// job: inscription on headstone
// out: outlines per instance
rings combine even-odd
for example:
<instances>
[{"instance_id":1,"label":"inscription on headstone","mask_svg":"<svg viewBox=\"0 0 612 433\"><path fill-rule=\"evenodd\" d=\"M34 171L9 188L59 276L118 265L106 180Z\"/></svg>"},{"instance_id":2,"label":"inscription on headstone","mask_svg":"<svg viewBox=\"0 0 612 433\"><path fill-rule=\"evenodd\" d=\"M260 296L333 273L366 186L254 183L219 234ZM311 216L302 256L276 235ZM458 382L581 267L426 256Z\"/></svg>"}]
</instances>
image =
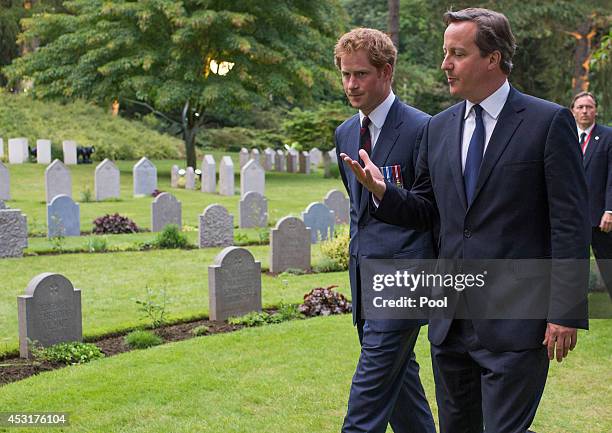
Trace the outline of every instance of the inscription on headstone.
<instances>
[{"instance_id":1,"label":"inscription on headstone","mask_svg":"<svg viewBox=\"0 0 612 433\"><path fill-rule=\"evenodd\" d=\"M209 266L208 274L209 282L209 309L210 319L216 321L224 320L233 316L241 316L253 311L261 311L262 307L261 290L261 263L255 261L253 256L247 249L236 247L227 247L216 257L213 265Z\"/></svg>"},{"instance_id":2,"label":"inscription on headstone","mask_svg":"<svg viewBox=\"0 0 612 433\"><path fill-rule=\"evenodd\" d=\"M311 230L307 228L303 221L295 217L288 216L281 219L277 224L275 228L271 230L270 239L270 271L273 273L281 273L288 269L300 269L308 271L311 267Z\"/></svg>"},{"instance_id":3,"label":"inscription on headstone","mask_svg":"<svg viewBox=\"0 0 612 433\"><path fill-rule=\"evenodd\" d=\"M211 247L228 246L233 245L233 216L229 214L226 208L218 204L212 204L206 207L199 219L199 248Z\"/></svg>"},{"instance_id":4,"label":"inscription on headstone","mask_svg":"<svg viewBox=\"0 0 612 433\"><path fill-rule=\"evenodd\" d=\"M0 211L0 258L7 257L21 257L23 254L23 249L28 246L27 220L26 215L21 213L20 209L7 209L5 203L1 201Z\"/></svg>"}]
</instances>

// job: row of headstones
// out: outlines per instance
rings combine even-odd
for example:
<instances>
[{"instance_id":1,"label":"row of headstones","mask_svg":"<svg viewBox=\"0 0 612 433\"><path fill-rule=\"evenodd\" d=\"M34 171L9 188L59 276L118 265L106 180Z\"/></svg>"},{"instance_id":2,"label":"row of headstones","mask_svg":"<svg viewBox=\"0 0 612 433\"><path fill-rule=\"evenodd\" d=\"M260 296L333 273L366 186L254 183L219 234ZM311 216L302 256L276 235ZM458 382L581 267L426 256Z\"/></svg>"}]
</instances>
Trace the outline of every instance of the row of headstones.
<instances>
[{"instance_id":1,"label":"row of headstones","mask_svg":"<svg viewBox=\"0 0 612 433\"><path fill-rule=\"evenodd\" d=\"M28 139L22 137L18 138L12 138L8 140L8 159L10 164L21 164L28 161L29 157L29 152ZM51 141L47 139L38 139L36 142L36 160L38 164L51 164ZM77 165L77 142L70 140L62 141L63 157L65 165ZM0 158L4 157L4 143L2 138L0 138Z\"/></svg>"},{"instance_id":2,"label":"row of headstones","mask_svg":"<svg viewBox=\"0 0 612 433\"><path fill-rule=\"evenodd\" d=\"M240 182L241 196L243 197L250 192L257 192L264 196L265 192L265 171L257 160L251 160L241 168L240 175ZM223 156L219 165L219 195L232 196L235 194L234 178L234 165L230 156ZM205 155L202 161L201 170L201 191L208 193L215 193L217 188L216 181L216 163L213 155ZM185 189L196 190L196 175L193 167L187 167L185 174ZM171 187L177 188L179 181L179 167L175 164L171 169Z\"/></svg>"},{"instance_id":3,"label":"row of headstones","mask_svg":"<svg viewBox=\"0 0 612 433\"><path fill-rule=\"evenodd\" d=\"M263 153L263 158L260 158L260 153L258 149L254 148L249 152L247 148L242 148L239 154L240 167L242 168L250 160L256 160L266 171L291 172L297 172L309 174L311 165L317 166L322 163L337 163L337 158L335 150L323 152L316 147L307 152L306 151L300 152L294 149L290 149L286 152L279 150L274 150L270 148L266 148Z\"/></svg>"},{"instance_id":4,"label":"row of headstones","mask_svg":"<svg viewBox=\"0 0 612 433\"><path fill-rule=\"evenodd\" d=\"M20 357L30 358L33 341L41 347L47 347L61 342L82 341L82 313L81 290L77 288L62 274L44 273L32 278L25 290L25 294L17 297ZM261 280L261 264L255 260L252 254L246 249L232 246L226 248L218 254L208 271L209 287L209 315L211 320L220 321L233 316L240 316L253 311L262 311ZM298 218L292 219L301 223Z\"/></svg>"}]
</instances>

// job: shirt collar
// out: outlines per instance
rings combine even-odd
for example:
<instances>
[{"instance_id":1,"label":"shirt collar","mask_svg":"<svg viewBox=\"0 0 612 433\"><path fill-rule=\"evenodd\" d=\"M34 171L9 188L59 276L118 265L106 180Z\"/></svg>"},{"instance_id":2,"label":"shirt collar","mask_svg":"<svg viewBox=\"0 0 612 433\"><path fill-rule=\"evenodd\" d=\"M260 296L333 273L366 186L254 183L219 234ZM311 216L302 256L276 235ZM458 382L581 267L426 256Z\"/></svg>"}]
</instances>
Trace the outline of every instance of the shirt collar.
<instances>
[{"instance_id":1,"label":"shirt collar","mask_svg":"<svg viewBox=\"0 0 612 433\"><path fill-rule=\"evenodd\" d=\"M389 94L382 103L373 110L368 116L372 123L376 128L381 129L392 106L395 100L395 96L392 89ZM360 120L360 124L363 124L363 120L366 116L360 109L359 114Z\"/></svg>"},{"instance_id":2,"label":"shirt collar","mask_svg":"<svg viewBox=\"0 0 612 433\"><path fill-rule=\"evenodd\" d=\"M582 130L577 124L578 137L580 137L581 133L585 132L587 136L590 134L593 129L595 125L595 121L592 125L585 130Z\"/></svg>"},{"instance_id":3,"label":"shirt collar","mask_svg":"<svg viewBox=\"0 0 612 433\"><path fill-rule=\"evenodd\" d=\"M495 119L497 119L507 100L510 90L510 86L507 80L492 94L485 99L479 104L488 115ZM464 119L467 118L472 108L475 104L467 100L466 101L466 109L464 115Z\"/></svg>"}]
</instances>

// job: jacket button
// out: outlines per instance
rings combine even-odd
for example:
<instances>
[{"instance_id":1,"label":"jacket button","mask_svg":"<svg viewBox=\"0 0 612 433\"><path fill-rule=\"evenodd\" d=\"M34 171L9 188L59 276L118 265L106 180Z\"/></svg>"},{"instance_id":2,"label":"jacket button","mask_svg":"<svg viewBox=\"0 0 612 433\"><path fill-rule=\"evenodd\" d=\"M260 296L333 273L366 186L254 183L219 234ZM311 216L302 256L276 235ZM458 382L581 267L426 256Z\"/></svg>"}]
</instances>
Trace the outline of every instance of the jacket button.
<instances>
[{"instance_id":1,"label":"jacket button","mask_svg":"<svg viewBox=\"0 0 612 433\"><path fill-rule=\"evenodd\" d=\"M466 228L463 233L465 238L470 238L472 234L470 230Z\"/></svg>"}]
</instances>

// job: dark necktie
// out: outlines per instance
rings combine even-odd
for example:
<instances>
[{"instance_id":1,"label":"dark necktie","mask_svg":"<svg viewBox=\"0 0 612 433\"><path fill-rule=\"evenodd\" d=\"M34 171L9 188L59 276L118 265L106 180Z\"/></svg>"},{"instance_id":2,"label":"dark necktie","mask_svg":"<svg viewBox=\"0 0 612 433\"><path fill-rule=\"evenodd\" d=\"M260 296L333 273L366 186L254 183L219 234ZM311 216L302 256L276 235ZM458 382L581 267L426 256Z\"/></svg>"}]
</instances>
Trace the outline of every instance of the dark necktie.
<instances>
[{"instance_id":1,"label":"dark necktie","mask_svg":"<svg viewBox=\"0 0 612 433\"><path fill-rule=\"evenodd\" d=\"M582 132L580 136L580 142L579 142L583 155L585 152L585 140L587 135L586 132Z\"/></svg>"},{"instance_id":2,"label":"dark necktie","mask_svg":"<svg viewBox=\"0 0 612 433\"><path fill-rule=\"evenodd\" d=\"M360 149L364 149L368 154L369 157L371 155L372 145L371 140L371 136L369 128L371 121L368 117L364 117L360 130Z\"/></svg>"},{"instance_id":3,"label":"dark necktie","mask_svg":"<svg viewBox=\"0 0 612 433\"><path fill-rule=\"evenodd\" d=\"M483 157L485 142L485 130L482 115L482 107L479 105L474 105L473 107L475 114L475 128L470 141L464 171L464 185L468 206L471 205L475 191L479 172Z\"/></svg>"}]
</instances>

